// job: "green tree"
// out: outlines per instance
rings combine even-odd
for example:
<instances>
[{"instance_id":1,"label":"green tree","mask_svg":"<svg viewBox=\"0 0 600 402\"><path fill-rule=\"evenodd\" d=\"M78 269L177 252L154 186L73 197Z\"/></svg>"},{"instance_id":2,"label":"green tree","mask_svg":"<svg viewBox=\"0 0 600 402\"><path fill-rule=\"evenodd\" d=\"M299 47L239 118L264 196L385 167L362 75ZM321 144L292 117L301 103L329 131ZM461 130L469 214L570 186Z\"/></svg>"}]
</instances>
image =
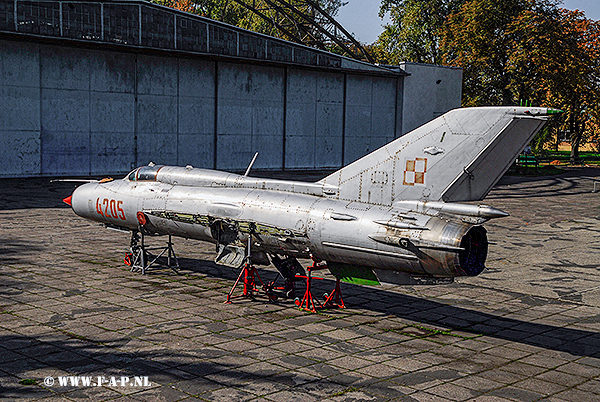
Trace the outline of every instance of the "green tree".
<instances>
[{"instance_id":1,"label":"green tree","mask_svg":"<svg viewBox=\"0 0 600 402\"><path fill-rule=\"evenodd\" d=\"M566 112L563 118L563 129L568 130L571 137L571 162L579 160L579 149L587 140L598 137L598 117L600 113L600 23L588 19L579 11L560 10L560 40L554 44L556 48L556 55L560 61L555 68L549 71L546 87L549 95L547 101L556 104Z\"/></svg>"},{"instance_id":2,"label":"green tree","mask_svg":"<svg viewBox=\"0 0 600 402\"><path fill-rule=\"evenodd\" d=\"M246 10L241 7L238 3L232 0L150 0L151 2L183 11L194 14L199 15L230 24L234 25L238 25L246 13Z\"/></svg>"},{"instance_id":3,"label":"green tree","mask_svg":"<svg viewBox=\"0 0 600 402\"><path fill-rule=\"evenodd\" d=\"M374 52L377 56L379 62L390 64L397 64L403 61L438 64L442 63L442 55L440 49L440 37L441 31L449 15L458 10L466 0L382 0L379 15L382 19L388 13L392 22L384 26L384 30L376 42Z\"/></svg>"},{"instance_id":4,"label":"green tree","mask_svg":"<svg viewBox=\"0 0 600 402\"><path fill-rule=\"evenodd\" d=\"M588 139L600 137L600 46L599 23L586 19L582 13L559 9L559 0L382 0L380 16L390 13L391 21L371 49L380 62L397 64L402 61L425 62L463 67L463 106L500 105L513 105L525 101L531 104L561 108L566 112L535 139L538 147L561 130L571 132L572 160L577 159L579 147Z\"/></svg>"},{"instance_id":5,"label":"green tree","mask_svg":"<svg viewBox=\"0 0 600 402\"><path fill-rule=\"evenodd\" d=\"M555 8L548 8L540 10L527 10L516 17L509 25L508 34L512 39L509 45L509 62L506 70L510 79L507 88L515 99L528 99L537 104L562 108L566 113L550 126L555 133L562 130L570 132L572 149L571 158L573 162L578 159L579 147L595 134L595 125L591 122L597 115L600 98L600 69L599 24L584 17L583 13ZM537 140L542 143L542 134ZM552 137L546 133L547 139Z\"/></svg>"},{"instance_id":6,"label":"green tree","mask_svg":"<svg viewBox=\"0 0 600 402\"><path fill-rule=\"evenodd\" d=\"M464 75L464 104L468 106L477 105L515 105L514 86L523 71L513 68L511 55L529 40L526 30L515 28L515 22L524 15L529 13L542 16L542 20L550 17L556 11L555 0L494 0L470 0L463 5L460 10L450 15L442 33L442 45L444 56L444 63L463 67Z\"/></svg>"}]
</instances>

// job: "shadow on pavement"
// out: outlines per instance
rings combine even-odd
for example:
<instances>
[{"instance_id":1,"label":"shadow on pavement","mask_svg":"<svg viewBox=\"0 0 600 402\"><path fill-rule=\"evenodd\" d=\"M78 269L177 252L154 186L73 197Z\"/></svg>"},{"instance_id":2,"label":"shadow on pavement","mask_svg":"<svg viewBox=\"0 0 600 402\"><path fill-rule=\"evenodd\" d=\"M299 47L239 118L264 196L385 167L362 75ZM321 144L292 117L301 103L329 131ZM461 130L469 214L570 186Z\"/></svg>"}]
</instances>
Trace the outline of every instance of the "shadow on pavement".
<instances>
[{"instance_id":1,"label":"shadow on pavement","mask_svg":"<svg viewBox=\"0 0 600 402\"><path fill-rule=\"evenodd\" d=\"M529 345L580 356L600 357L600 334L596 332L559 327L499 316L470 309L466 306L456 306L376 288L344 283L342 283L342 290L347 308L367 309L384 315L393 315L428 325L444 327L452 330L466 332ZM232 269L219 266L209 261L185 259L180 261L184 270L186 269L232 281L232 285L238 274ZM560 304L562 302L534 296L515 294L522 302L531 306L553 304ZM315 295L321 295L332 290L336 282L329 279L315 281ZM273 280L276 274L272 271L258 269L260 275L263 280ZM301 298L305 288L304 284L299 282L297 295ZM458 295L460 290L456 284L436 286L456 287ZM295 307L291 301L282 300L281 303L289 303L290 307ZM600 316L590 319L600 323ZM475 305L477 300L469 303Z\"/></svg>"},{"instance_id":2,"label":"shadow on pavement","mask_svg":"<svg viewBox=\"0 0 600 402\"><path fill-rule=\"evenodd\" d=\"M16 377L36 379L37 385L42 385L45 376L53 376L55 381L52 387L21 386L12 378L3 377L4 383L0 388L0 398L36 399L59 394L64 397L76 399L95 399L92 394L111 392L105 388L74 386L67 380L68 385L60 386L57 376L90 376L93 384L97 384L97 376L114 377L118 380L123 376L129 376L132 383L135 376L147 376L150 382L163 385L174 384L169 387L162 387L137 394L133 397L149 400L177 400L190 395L198 395L209 400L212 391L225 388L234 400L246 400L256 396L233 387L251 387L255 392L263 388L265 392L293 387L295 392L308 392L318 390L319 393L332 394L339 392L351 385L361 386L356 382L364 378L343 372L325 363L317 363L312 369L334 378L318 379L309 375L295 374L280 366L270 365L262 369L245 370L242 366L249 364L246 356L239 355L228 363L218 363L207 360L226 357L232 353L209 346L188 349L184 352L161 349L128 353L109 348L98 342L74 338L70 339L39 341L43 336L32 337L19 335L0 336L0 344L11 351L0 364L0 369ZM370 385L370 390L384 394L393 392L399 396L404 395L393 389L386 389L385 385ZM111 346L128 344L132 338L122 338L110 342ZM253 357L253 351L243 353L249 357ZM112 395L102 395L104 401ZM114 391L114 397L123 396ZM301 360L299 366L307 363ZM406 401L417 401L411 398Z\"/></svg>"}]
</instances>

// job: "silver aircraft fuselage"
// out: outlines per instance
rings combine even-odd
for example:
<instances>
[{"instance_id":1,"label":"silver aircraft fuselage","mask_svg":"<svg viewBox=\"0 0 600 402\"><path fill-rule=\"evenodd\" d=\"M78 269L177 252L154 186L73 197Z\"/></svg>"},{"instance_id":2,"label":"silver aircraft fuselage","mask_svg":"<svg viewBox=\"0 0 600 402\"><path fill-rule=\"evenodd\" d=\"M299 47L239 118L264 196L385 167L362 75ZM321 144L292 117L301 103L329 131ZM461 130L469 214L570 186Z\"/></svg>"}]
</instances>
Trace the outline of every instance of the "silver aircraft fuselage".
<instances>
[{"instance_id":1,"label":"silver aircraft fuselage","mask_svg":"<svg viewBox=\"0 0 600 402\"><path fill-rule=\"evenodd\" d=\"M151 165L138 168L122 179L88 183L77 188L71 196L72 209L80 216L112 226L133 231L143 229L156 234L166 234L211 242L224 247L251 245L251 255L264 255L268 264L270 255L324 260L334 275L344 279L383 283L408 283L406 278L448 278L477 275L484 269L488 245L486 232L481 223L507 214L490 206L462 204L455 202L482 199L512 163L515 157L555 111L549 108L489 108L457 109L398 139L316 183L254 178L225 172L187 167Z\"/></svg>"},{"instance_id":2,"label":"silver aircraft fuselage","mask_svg":"<svg viewBox=\"0 0 600 402\"><path fill-rule=\"evenodd\" d=\"M314 257L321 260L388 270L398 270L421 276L433 276L452 277L466 274L459 266L460 255L455 248L460 248L463 237L474 225L447 221L434 216L409 212L405 209L355 202L342 201L314 195L242 187L245 177L227 173L227 177L238 179L238 188L224 187L216 184L206 187L179 185L161 175L191 175L200 178L213 172L203 170L156 166L158 181L132 181L127 178L103 183L90 183L78 187L72 195L72 209L80 216L118 227L135 230L139 228L138 212L143 212L153 232L218 243L219 239L214 230L215 222L231 224L240 235L232 240L245 244L250 231L257 236L252 247L269 254L289 255L300 258ZM389 235L421 241L426 240L440 247L428 251L428 256L437 262L431 265L428 259L420 259L413 252L399 246L370 239ZM393 222L399 213L405 213L407 224L417 227L428 227L434 230L397 229L377 222ZM263 182L275 182L258 179Z\"/></svg>"}]
</instances>

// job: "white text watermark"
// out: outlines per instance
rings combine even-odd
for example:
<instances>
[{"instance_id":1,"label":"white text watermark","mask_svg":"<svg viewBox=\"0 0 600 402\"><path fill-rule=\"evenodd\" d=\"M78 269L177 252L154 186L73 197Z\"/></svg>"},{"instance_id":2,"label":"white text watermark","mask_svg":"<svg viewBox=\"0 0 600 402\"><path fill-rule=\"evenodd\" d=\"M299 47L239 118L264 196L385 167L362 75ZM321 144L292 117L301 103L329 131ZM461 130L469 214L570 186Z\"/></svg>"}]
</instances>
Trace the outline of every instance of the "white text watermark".
<instances>
[{"instance_id":1,"label":"white text watermark","mask_svg":"<svg viewBox=\"0 0 600 402\"><path fill-rule=\"evenodd\" d=\"M56 377L48 376L44 379L44 385L50 387L54 386L89 387L99 387L103 386L122 387L147 387L152 385L148 376L136 376L132 377L124 376L117 377L113 376L108 377L104 376L60 376Z\"/></svg>"}]
</instances>

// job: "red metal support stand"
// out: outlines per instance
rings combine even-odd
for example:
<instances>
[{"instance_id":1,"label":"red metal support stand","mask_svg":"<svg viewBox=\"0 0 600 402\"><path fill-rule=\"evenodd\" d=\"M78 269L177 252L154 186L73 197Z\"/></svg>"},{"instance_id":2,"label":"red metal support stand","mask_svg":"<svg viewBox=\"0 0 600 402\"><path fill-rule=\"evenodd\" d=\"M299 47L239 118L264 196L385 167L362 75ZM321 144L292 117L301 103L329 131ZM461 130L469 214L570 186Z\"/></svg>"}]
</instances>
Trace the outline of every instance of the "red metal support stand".
<instances>
[{"instance_id":1,"label":"red metal support stand","mask_svg":"<svg viewBox=\"0 0 600 402\"><path fill-rule=\"evenodd\" d=\"M302 300L296 303L300 309L316 313L318 309L322 309L323 306L318 299L315 300L311 290L312 271L312 267L308 267L307 270L308 272L306 277L306 289ZM322 278L315 278L318 279L324 279Z\"/></svg>"},{"instance_id":2,"label":"red metal support stand","mask_svg":"<svg viewBox=\"0 0 600 402\"><path fill-rule=\"evenodd\" d=\"M327 264L318 264L313 258L313 264L309 267L307 267L307 276L298 276L301 277L306 278L306 289L302 300L296 302L300 309L315 313L319 310L327 308L345 308L340 287L340 280L336 278L336 284L334 290L328 295L326 295L324 303L321 302L313 296L311 285L312 279L317 279L322 280L325 278L312 278L312 271L317 270L327 269Z\"/></svg>"},{"instance_id":3,"label":"red metal support stand","mask_svg":"<svg viewBox=\"0 0 600 402\"><path fill-rule=\"evenodd\" d=\"M255 267L248 263L246 263L242 269L236 281L227 296L226 303L231 303L231 299L240 297L253 298L257 296L260 290L256 286L256 280L257 278L270 301L276 300L276 296L266 290L267 288L258 273ZM233 293L242 279L242 276L244 286L242 294L236 296L232 296Z\"/></svg>"},{"instance_id":4,"label":"red metal support stand","mask_svg":"<svg viewBox=\"0 0 600 402\"><path fill-rule=\"evenodd\" d=\"M340 279L336 278L336 284L334 289L331 294L326 297L324 304L324 308L336 307L339 308L345 308L345 305L342 296L340 284Z\"/></svg>"},{"instance_id":5,"label":"red metal support stand","mask_svg":"<svg viewBox=\"0 0 600 402\"><path fill-rule=\"evenodd\" d=\"M225 303L231 303L231 299L240 297L253 298L258 295L259 290L256 286L256 278L260 282L263 290L270 301L275 301L278 297L271 292L261 279L255 267L251 263L251 247L252 235L249 235L247 241L247 247L246 262L232 288L228 294ZM232 295L243 276L244 286L243 292L241 295L233 296Z\"/></svg>"}]
</instances>

